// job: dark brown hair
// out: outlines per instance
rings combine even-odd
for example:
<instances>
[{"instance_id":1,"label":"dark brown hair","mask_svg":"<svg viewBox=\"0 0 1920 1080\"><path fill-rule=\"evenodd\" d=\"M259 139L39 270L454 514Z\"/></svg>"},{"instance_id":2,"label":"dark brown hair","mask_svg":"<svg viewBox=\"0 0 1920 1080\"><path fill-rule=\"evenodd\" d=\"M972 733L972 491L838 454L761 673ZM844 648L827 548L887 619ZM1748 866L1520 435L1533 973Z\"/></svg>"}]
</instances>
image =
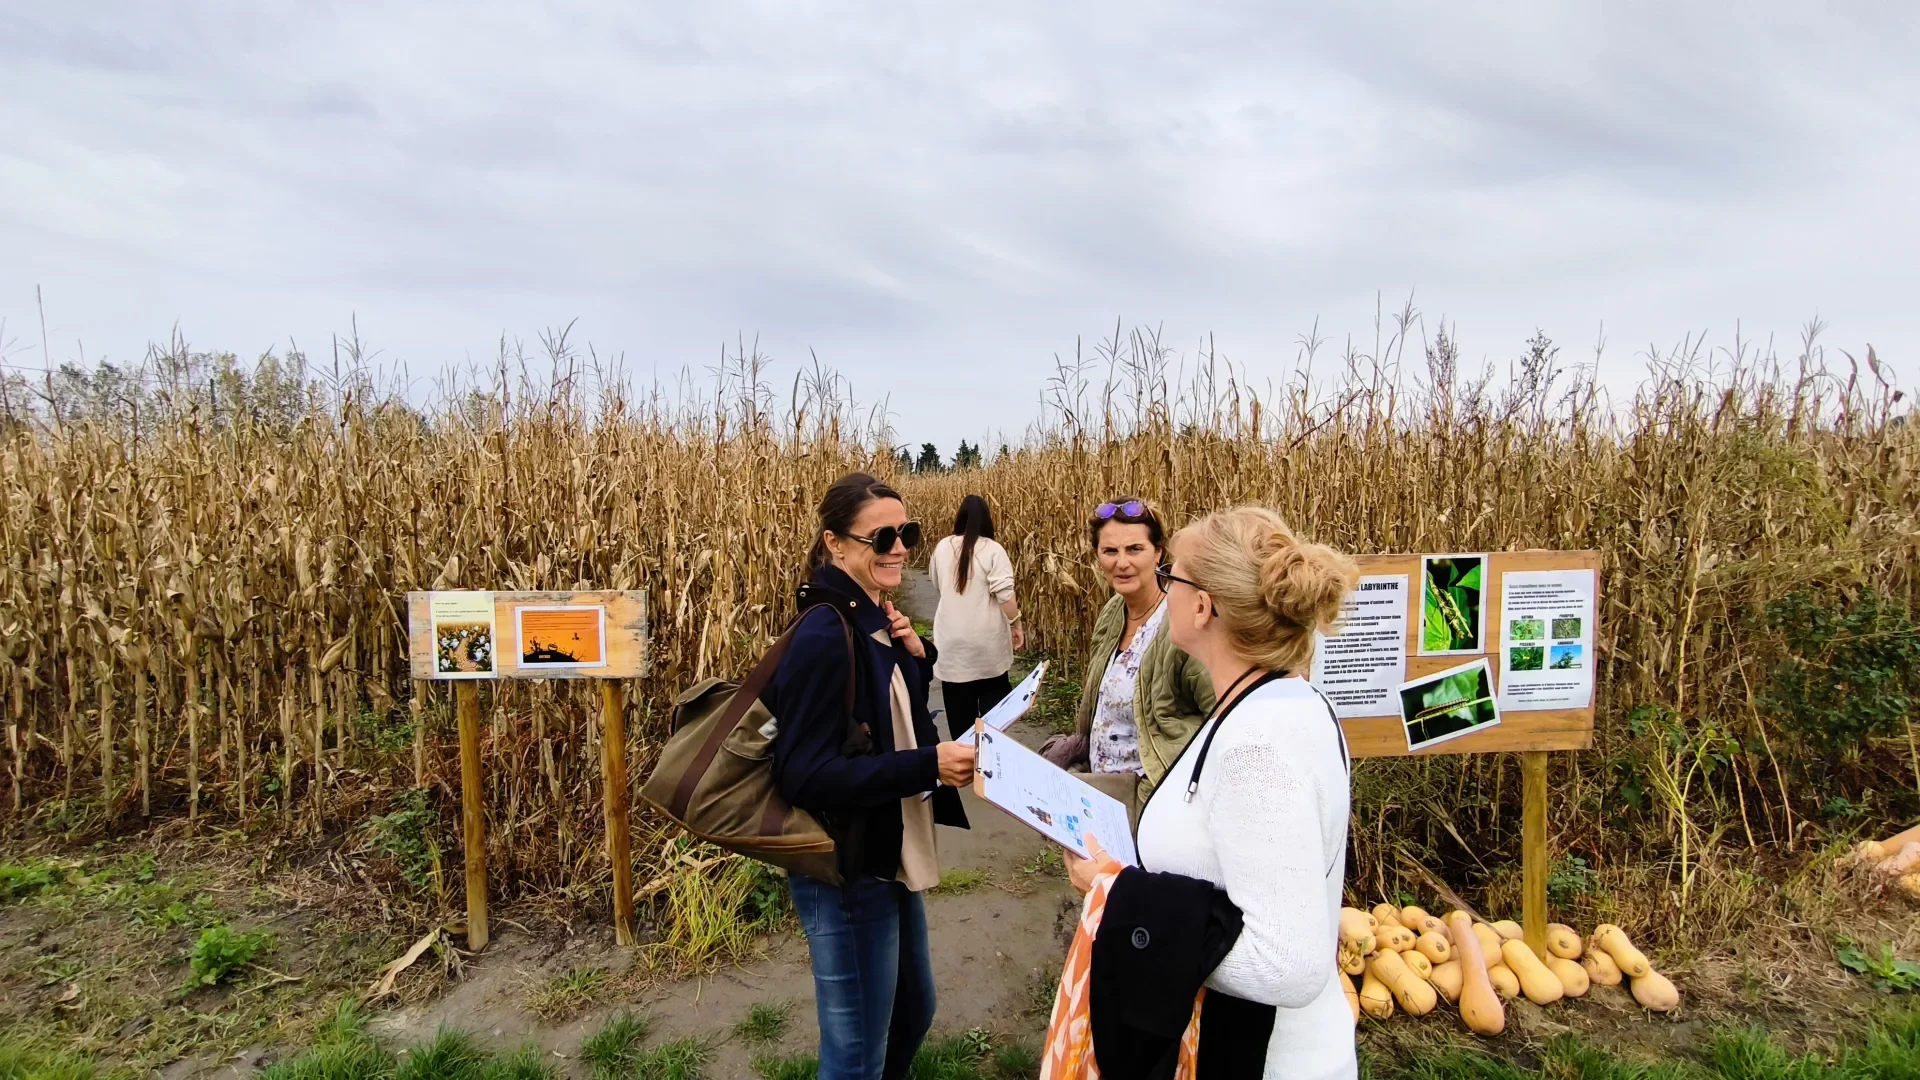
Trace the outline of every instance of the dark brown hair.
<instances>
[{"instance_id":1,"label":"dark brown hair","mask_svg":"<svg viewBox=\"0 0 1920 1080\"><path fill-rule=\"evenodd\" d=\"M956 581L956 594L964 593L972 566L975 543L980 538L994 539L995 533L993 521L987 501L980 495L970 494L963 499L954 519L953 533L963 538L955 571Z\"/></svg>"},{"instance_id":2,"label":"dark brown hair","mask_svg":"<svg viewBox=\"0 0 1920 1080\"><path fill-rule=\"evenodd\" d=\"M1137 524L1146 526L1150 543L1158 550L1165 552L1165 533L1161 519L1152 506L1143 500L1134 500L1130 497L1124 496L1108 500L1117 507L1131 501L1140 501L1143 513L1134 517L1117 511L1114 515L1104 519L1097 516L1090 516L1087 523L1090 547L1097 553L1099 548L1099 537L1103 528L1110 523Z\"/></svg>"},{"instance_id":3,"label":"dark brown hair","mask_svg":"<svg viewBox=\"0 0 1920 1080\"><path fill-rule=\"evenodd\" d=\"M826 532L848 537L855 520L867 504L882 499L892 499L904 502L899 493L869 474L856 472L843 477L828 488L817 507L818 530L808 557L807 570L811 572L829 564L831 560L831 552L825 541Z\"/></svg>"}]
</instances>

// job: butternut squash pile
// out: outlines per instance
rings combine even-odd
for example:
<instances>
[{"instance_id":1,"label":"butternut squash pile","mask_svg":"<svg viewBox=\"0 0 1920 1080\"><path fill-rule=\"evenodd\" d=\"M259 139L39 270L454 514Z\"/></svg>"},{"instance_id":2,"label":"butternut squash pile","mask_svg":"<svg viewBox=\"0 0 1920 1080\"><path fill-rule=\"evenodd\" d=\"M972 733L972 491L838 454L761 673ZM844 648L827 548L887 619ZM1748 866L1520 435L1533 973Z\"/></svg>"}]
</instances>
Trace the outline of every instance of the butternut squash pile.
<instances>
[{"instance_id":1,"label":"butternut squash pile","mask_svg":"<svg viewBox=\"0 0 1920 1080\"><path fill-rule=\"evenodd\" d=\"M1884 841L1867 840L1855 847L1850 862L1863 868L1879 883L1890 882L1912 899L1920 899L1920 825L1916 825Z\"/></svg>"},{"instance_id":2,"label":"butternut squash pile","mask_svg":"<svg viewBox=\"0 0 1920 1080\"><path fill-rule=\"evenodd\" d=\"M1479 922L1458 909L1439 919L1419 907L1378 904L1370 913L1349 907L1342 909L1337 957L1353 1017L1391 1018L1396 1009L1417 1016L1432 1012L1441 998L1457 1006L1468 1029L1488 1037L1502 1033L1506 1023L1504 1000L1524 996L1539 1006L1587 995L1592 985L1616 986L1628 981L1633 998L1646 1009L1666 1013L1679 1005L1679 993L1671 981L1656 971L1618 925L1600 924L1586 940L1566 924L1549 924L1546 957L1538 956L1524 941L1521 926L1511 921Z\"/></svg>"}]
</instances>

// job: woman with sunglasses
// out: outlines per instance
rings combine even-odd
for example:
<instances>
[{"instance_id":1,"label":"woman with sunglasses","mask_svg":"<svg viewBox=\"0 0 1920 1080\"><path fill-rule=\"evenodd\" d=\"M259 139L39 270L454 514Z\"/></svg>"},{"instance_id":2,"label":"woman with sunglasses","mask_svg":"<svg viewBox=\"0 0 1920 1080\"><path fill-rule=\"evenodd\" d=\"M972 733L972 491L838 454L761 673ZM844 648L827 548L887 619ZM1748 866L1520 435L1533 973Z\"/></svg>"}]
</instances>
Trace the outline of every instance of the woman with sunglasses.
<instances>
[{"instance_id":1,"label":"woman with sunglasses","mask_svg":"<svg viewBox=\"0 0 1920 1080\"><path fill-rule=\"evenodd\" d=\"M1141 499L1121 498L1099 504L1088 522L1089 541L1113 594L1096 620L1086 664L1075 735L1050 739L1042 751L1058 765L1088 767L1096 785L1135 810L1160 782L1172 760L1203 721L1214 700L1203 668L1164 635L1165 594L1154 574L1164 558L1165 531L1159 515Z\"/></svg>"},{"instance_id":2,"label":"woman with sunglasses","mask_svg":"<svg viewBox=\"0 0 1920 1080\"><path fill-rule=\"evenodd\" d=\"M974 726L976 719L1012 691L1008 675L1015 651L1024 647L1024 633L1014 591L1013 567L1006 550L994 540L994 523L986 500L977 494L964 497L954 520L953 533L934 546L928 567L940 597L932 625L940 656L934 672L941 683L949 730L955 739Z\"/></svg>"},{"instance_id":3,"label":"woman with sunglasses","mask_svg":"<svg viewBox=\"0 0 1920 1080\"><path fill-rule=\"evenodd\" d=\"M908 552L920 542L922 528L908 518L901 495L869 475L855 473L830 486L818 508L818 528L799 602L806 611L762 699L778 723L773 749L773 771L783 797L817 816L834 840L840 884L792 873L788 883L812 958L820 1033L820 1080L895 1080L903 1076L932 1024L935 997L922 893L939 882L933 825L968 826L956 788L972 781L974 748L940 740L926 705L936 652L883 595L899 587ZM839 607L854 631L850 639L828 605Z\"/></svg>"},{"instance_id":4,"label":"woman with sunglasses","mask_svg":"<svg viewBox=\"0 0 1920 1080\"><path fill-rule=\"evenodd\" d=\"M1084 893L1108 875L1105 912L1124 911L1136 941L1200 942L1175 931L1204 917L1209 901L1194 902L1195 889L1238 912L1240 930L1211 952L1157 957L1161 971L1193 971L1209 992L1199 1001L1201 1080L1208 1080L1207 1061L1238 1063L1214 1073L1308 1080L1344 1080L1358 1073L1351 1015L1335 960L1350 808L1347 747L1331 705L1302 677L1313 656L1315 630L1330 628L1357 577L1353 560L1322 545L1301 542L1273 510L1246 507L1207 516L1173 538L1174 563L1158 572L1167 596L1166 634L1204 666L1219 703L1139 815L1136 844L1141 868L1123 869L1096 850L1092 860L1066 855L1071 880ZM1143 998L1191 1004L1198 987L1135 978L1117 1008L1137 1014ZM1092 981L1108 979L1130 958L1094 952ZM1094 1017L1095 1051L1106 1020Z\"/></svg>"}]
</instances>

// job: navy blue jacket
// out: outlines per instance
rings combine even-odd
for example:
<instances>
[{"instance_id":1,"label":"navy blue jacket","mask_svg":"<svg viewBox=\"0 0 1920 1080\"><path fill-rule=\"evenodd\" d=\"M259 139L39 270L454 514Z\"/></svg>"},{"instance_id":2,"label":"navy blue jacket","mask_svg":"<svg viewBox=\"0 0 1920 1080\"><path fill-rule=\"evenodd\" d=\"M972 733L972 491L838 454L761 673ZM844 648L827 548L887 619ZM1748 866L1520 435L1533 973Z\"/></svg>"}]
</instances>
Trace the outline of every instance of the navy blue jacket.
<instances>
[{"instance_id":1,"label":"navy blue jacket","mask_svg":"<svg viewBox=\"0 0 1920 1080\"><path fill-rule=\"evenodd\" d=\"M890 636L887 614L843 570L830 566L817 569L800 602L809 607L761 699L778 721L773 757L774 777L781 793L791 804L816 814L834 838L844 879L869 875L891 880L898 875L902 833L900 800L930 791L937 823L965 828L968 824L957 790L940 785L936 745L940 738L926 705L936 653L932 644L923 640L926 658L917 658ZM909 690L917 749L898 751L894 747L890 686L894 667L900 667ZM853 625L856 666L854 716L866 731L851 738L846 705L847 645L840 621L823 603L837 605ZM872 638L876 630L886 637L886 644Z\"/></svg>"}]
</instances>

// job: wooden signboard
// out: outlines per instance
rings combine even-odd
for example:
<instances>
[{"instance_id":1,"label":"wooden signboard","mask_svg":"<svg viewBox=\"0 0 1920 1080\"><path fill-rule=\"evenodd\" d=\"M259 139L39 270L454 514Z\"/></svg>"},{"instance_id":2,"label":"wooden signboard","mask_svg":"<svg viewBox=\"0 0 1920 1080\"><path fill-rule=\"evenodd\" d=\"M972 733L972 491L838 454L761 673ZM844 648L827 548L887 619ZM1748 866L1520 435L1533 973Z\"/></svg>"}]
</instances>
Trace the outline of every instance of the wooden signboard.
<instances>
[{"instance_id":1,"label":"wooden signboard","mask_svg":"<svg viewBox=\"0 0 1920 1080\"><path fill-rule=\"evenodd\" d=\"M1410 748L1405 714L1397 692L1377 709L1358 705L1361 716L1341 707L1343 725L1353 758L1508 751L1577 750L1593 745L1597 625L1599 602L1599 554L1593 551L1563 552L1537 550L1456 555L1370 555L1357 557L1363 584L1356 597L1368 597L1368 582L1404 578L1404 586L1372 594L1398 595L1404 602L1403 662L1399 682L1416 681L1484 658L1499 703L1499 723L1415 750ZM1425 636L1428 586L1444 591L1444 570L1429 576L1429 563L1461 563L1481 559L1477 611L1453 602L1442 613L1478 641L1452 641L1466 648L1431 649ZM1529 581L1559 577L1578 581L1584 572L1586 616L1581 626L1555 626L1553 618L1536 618L1530 609L1508 619L1505 600L1510 590L1525 595L1507 575L1520 574ZM1582 675L1560 681L1586 687L1583 703L1566 702L1567 693L1539 695L1555 708L1513 698L1517 691L1502 687L1503 680L1535 678L1534 673ZM1328 651L1324 642L1312 681L1341 704L1337 683L1321 671Z\"/></svg>"},{"instance_id":2,"label":"wooden signboard","mask_svg":"<svg viewBox=\"0 0 1920 1080\"><path fill-rule=\"evenodd\" d=\"M1544 959L1547 921L1547 751L1588 749L1594 740L1599 602L1599 553L1532 550L1480 553L1360 556L1360 585L1348 600L1339 630L1318 643L1311 682L1333 702L1355 758L1512 751L1521 754L1523 919L1526 941Z\"/></svg>"},{"instance_id":3,"label":"wooden signboard","mask_svg":"<svg viewBox=\"0 0 1920 1080\"><path fill-rule=\"evenodd\" d=\"M612 872L616 940L623 945L633 944L633 905L623 679L640 677L646 671L647 605L645 591L462 592L408 592L409 660L413 679L451 681L454 685L460 746L469 948L482 949L488 941L485 847L478 682L495 679L600 679L602 704L603 801Z\"/></svg>"}]
</instances>

